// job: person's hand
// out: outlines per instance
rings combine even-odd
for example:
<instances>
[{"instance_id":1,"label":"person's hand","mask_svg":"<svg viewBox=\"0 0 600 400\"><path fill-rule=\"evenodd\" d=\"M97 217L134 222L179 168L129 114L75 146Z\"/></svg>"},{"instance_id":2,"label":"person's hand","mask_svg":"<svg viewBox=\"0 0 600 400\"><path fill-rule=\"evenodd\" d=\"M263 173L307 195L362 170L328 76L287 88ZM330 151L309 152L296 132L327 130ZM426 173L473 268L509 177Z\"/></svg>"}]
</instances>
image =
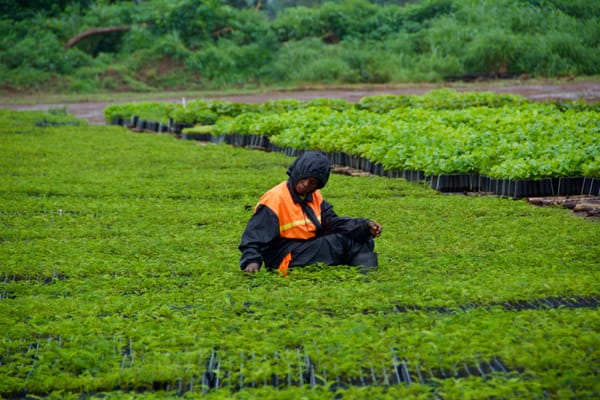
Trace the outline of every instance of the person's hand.
<instances>
[{"instance_id":1,"label":"person's hand","mask_svg":"<svg viewBox=\"0 0 600 400\"><path fill-rule=\"evenodd\" d=\"M258 263L254 262L253 262L251 263L250 263L245 267L244 272L248 272L253 273L258 272L260 268L260 266Z\"/></svg>"},{"instance_id":2,"label":"person's hand","mask_svg":"<svg viewBox=\"0 0 600 400\"><path fill-rule=\"evenodd\" d=\"M382 226L378 223L374 221L369 221L368 223L368 227L370 232L373 237L379 237L381 233L382 229Z\"/></svg>"}]
</instances>

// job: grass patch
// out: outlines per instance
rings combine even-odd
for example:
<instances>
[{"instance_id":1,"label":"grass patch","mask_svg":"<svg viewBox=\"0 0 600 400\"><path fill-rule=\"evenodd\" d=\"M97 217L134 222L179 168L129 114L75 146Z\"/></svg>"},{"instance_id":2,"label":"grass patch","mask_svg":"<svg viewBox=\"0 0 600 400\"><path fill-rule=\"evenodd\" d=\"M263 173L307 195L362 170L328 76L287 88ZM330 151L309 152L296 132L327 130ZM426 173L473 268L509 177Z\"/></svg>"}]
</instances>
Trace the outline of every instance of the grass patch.
<instances>
[{"instance_id":1,"label":"grass patch","mask_svg":"<svg viewBox=\"0 0 600 400\"><path fill-rule=\"evenodd\" d=\"M141 391L148 398L185 391L187 396L207 394L209 398L250 397L331 398L338 394L350 398L444 397L503 398L592 398L597 392L598 329L600 322L596 307L553 307L512 311L497 306L461 310L462 304L494 304L551 297L598 296L599 286L600 224L574 217L567 209L534 207L522 201L480 196L450 196L398 179L333 176L323 193L341 215L370 217L382 223L383 235L375 242L381 267L366 277L353 267L294 269L286 279L265 271L249 277L239 271L237 246L251 207L265 190L284 179L290 157L221 145L200 146L165 135L132 133L120 127L78 126L36 126L33 114L3 111L3 117L19 122L0 126L0 316L1 342L0 396L53 395L77 398L80 394L106 392L113 398L132 397ZM498 357L508 371L442 378L436 370L459 372L463 364L475 366ZM404 359L415 381L395 384L394 375ZM435 377L420 383L414 376L418 369ZM395 312L397 305L418 305L413 311ZM444 307L455 312L436 312L434 307ZM311 369L316 383L311 389Z\"/></svg>"}]
</instances>

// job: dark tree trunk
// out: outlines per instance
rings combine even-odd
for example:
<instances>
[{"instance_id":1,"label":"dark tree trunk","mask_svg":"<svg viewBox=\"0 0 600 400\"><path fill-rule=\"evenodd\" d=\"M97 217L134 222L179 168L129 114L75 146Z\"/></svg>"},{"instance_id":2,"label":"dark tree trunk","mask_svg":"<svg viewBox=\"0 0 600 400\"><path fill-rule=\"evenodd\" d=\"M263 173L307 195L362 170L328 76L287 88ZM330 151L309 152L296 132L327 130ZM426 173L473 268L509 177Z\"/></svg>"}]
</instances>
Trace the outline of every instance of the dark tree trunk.
<instances>
[{"instance_id":1,"label":"dark tree trunk","mask_svg":"<svg viewBox=\"0 0 600 400\"><path fill-rule=\"evenodd\" d=\"M132 26L110 26L112 27L93 28L80 33L72 38L63 46L67 49L72 47L79 42L87 37L102 34L117 32L122 32L130 30Z\"/></svg>"}]
</instances>

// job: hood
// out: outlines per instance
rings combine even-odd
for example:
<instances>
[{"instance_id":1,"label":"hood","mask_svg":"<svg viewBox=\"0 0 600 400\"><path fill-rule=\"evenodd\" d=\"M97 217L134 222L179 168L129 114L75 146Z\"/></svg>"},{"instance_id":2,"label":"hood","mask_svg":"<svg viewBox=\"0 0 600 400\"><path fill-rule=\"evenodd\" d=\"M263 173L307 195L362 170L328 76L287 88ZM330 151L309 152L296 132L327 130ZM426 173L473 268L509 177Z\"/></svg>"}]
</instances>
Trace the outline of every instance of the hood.
<instances>
[{"instance_id":1,"label":"hood","mask_svg":"<svg viewBox=\"0 0 600 400\"><path fill-rule=\"evenodd\" d=\"M318 179L319 183L317 187L319 189L323 188L326 184L329 178L331 168L328 159L321 152L310 151L304 153L296 159L292 165L289 168L287 172L290 178L292 185L295 185L301 179L311 177Z\"/></svg>"}]
</instances>

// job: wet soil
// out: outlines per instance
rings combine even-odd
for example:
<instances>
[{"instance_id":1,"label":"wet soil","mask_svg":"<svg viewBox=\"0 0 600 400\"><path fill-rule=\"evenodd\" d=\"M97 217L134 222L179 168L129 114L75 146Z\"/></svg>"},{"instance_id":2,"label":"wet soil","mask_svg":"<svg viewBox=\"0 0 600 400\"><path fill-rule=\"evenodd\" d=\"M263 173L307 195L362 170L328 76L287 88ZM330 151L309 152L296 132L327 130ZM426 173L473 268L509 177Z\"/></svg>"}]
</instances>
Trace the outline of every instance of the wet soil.
<instances>
[{"instance_id":1,"label":"wet soil","mask_svg":"<svg viewBox=\"0 0 600 400\"><path fill-rule=\"evenodd\" d=\"M206 100L225 100L237 102L256 103L272 100L290 98L302 100L308 100L318 98L339 98L355 102L366 96L381 94L403 95L410 94L423 94L435 89L450 87L458 91L489 91L506 94L518 94L535 101L561 100L568 101L580 99L589 102L600 102L600 81L553 81L549 83L520 80L498 82L479 82L461 84L453 83L434 85L417 85L349 87L323 88L312 88L297 90L264 92L251 94L234 94L202 96ZM0 97L0 108L27 110L35 109L44 110L49 108L66 107L68 112L86 120L92 124L106 124L103 113L105 106L119 102L87 102L52 104L3 104ZM146 101L182 102L182 98L174 99L161 99L155 98L150 94L140 94L138 98L132 98L126 102Z\"/></svg>"}]
</instances>

